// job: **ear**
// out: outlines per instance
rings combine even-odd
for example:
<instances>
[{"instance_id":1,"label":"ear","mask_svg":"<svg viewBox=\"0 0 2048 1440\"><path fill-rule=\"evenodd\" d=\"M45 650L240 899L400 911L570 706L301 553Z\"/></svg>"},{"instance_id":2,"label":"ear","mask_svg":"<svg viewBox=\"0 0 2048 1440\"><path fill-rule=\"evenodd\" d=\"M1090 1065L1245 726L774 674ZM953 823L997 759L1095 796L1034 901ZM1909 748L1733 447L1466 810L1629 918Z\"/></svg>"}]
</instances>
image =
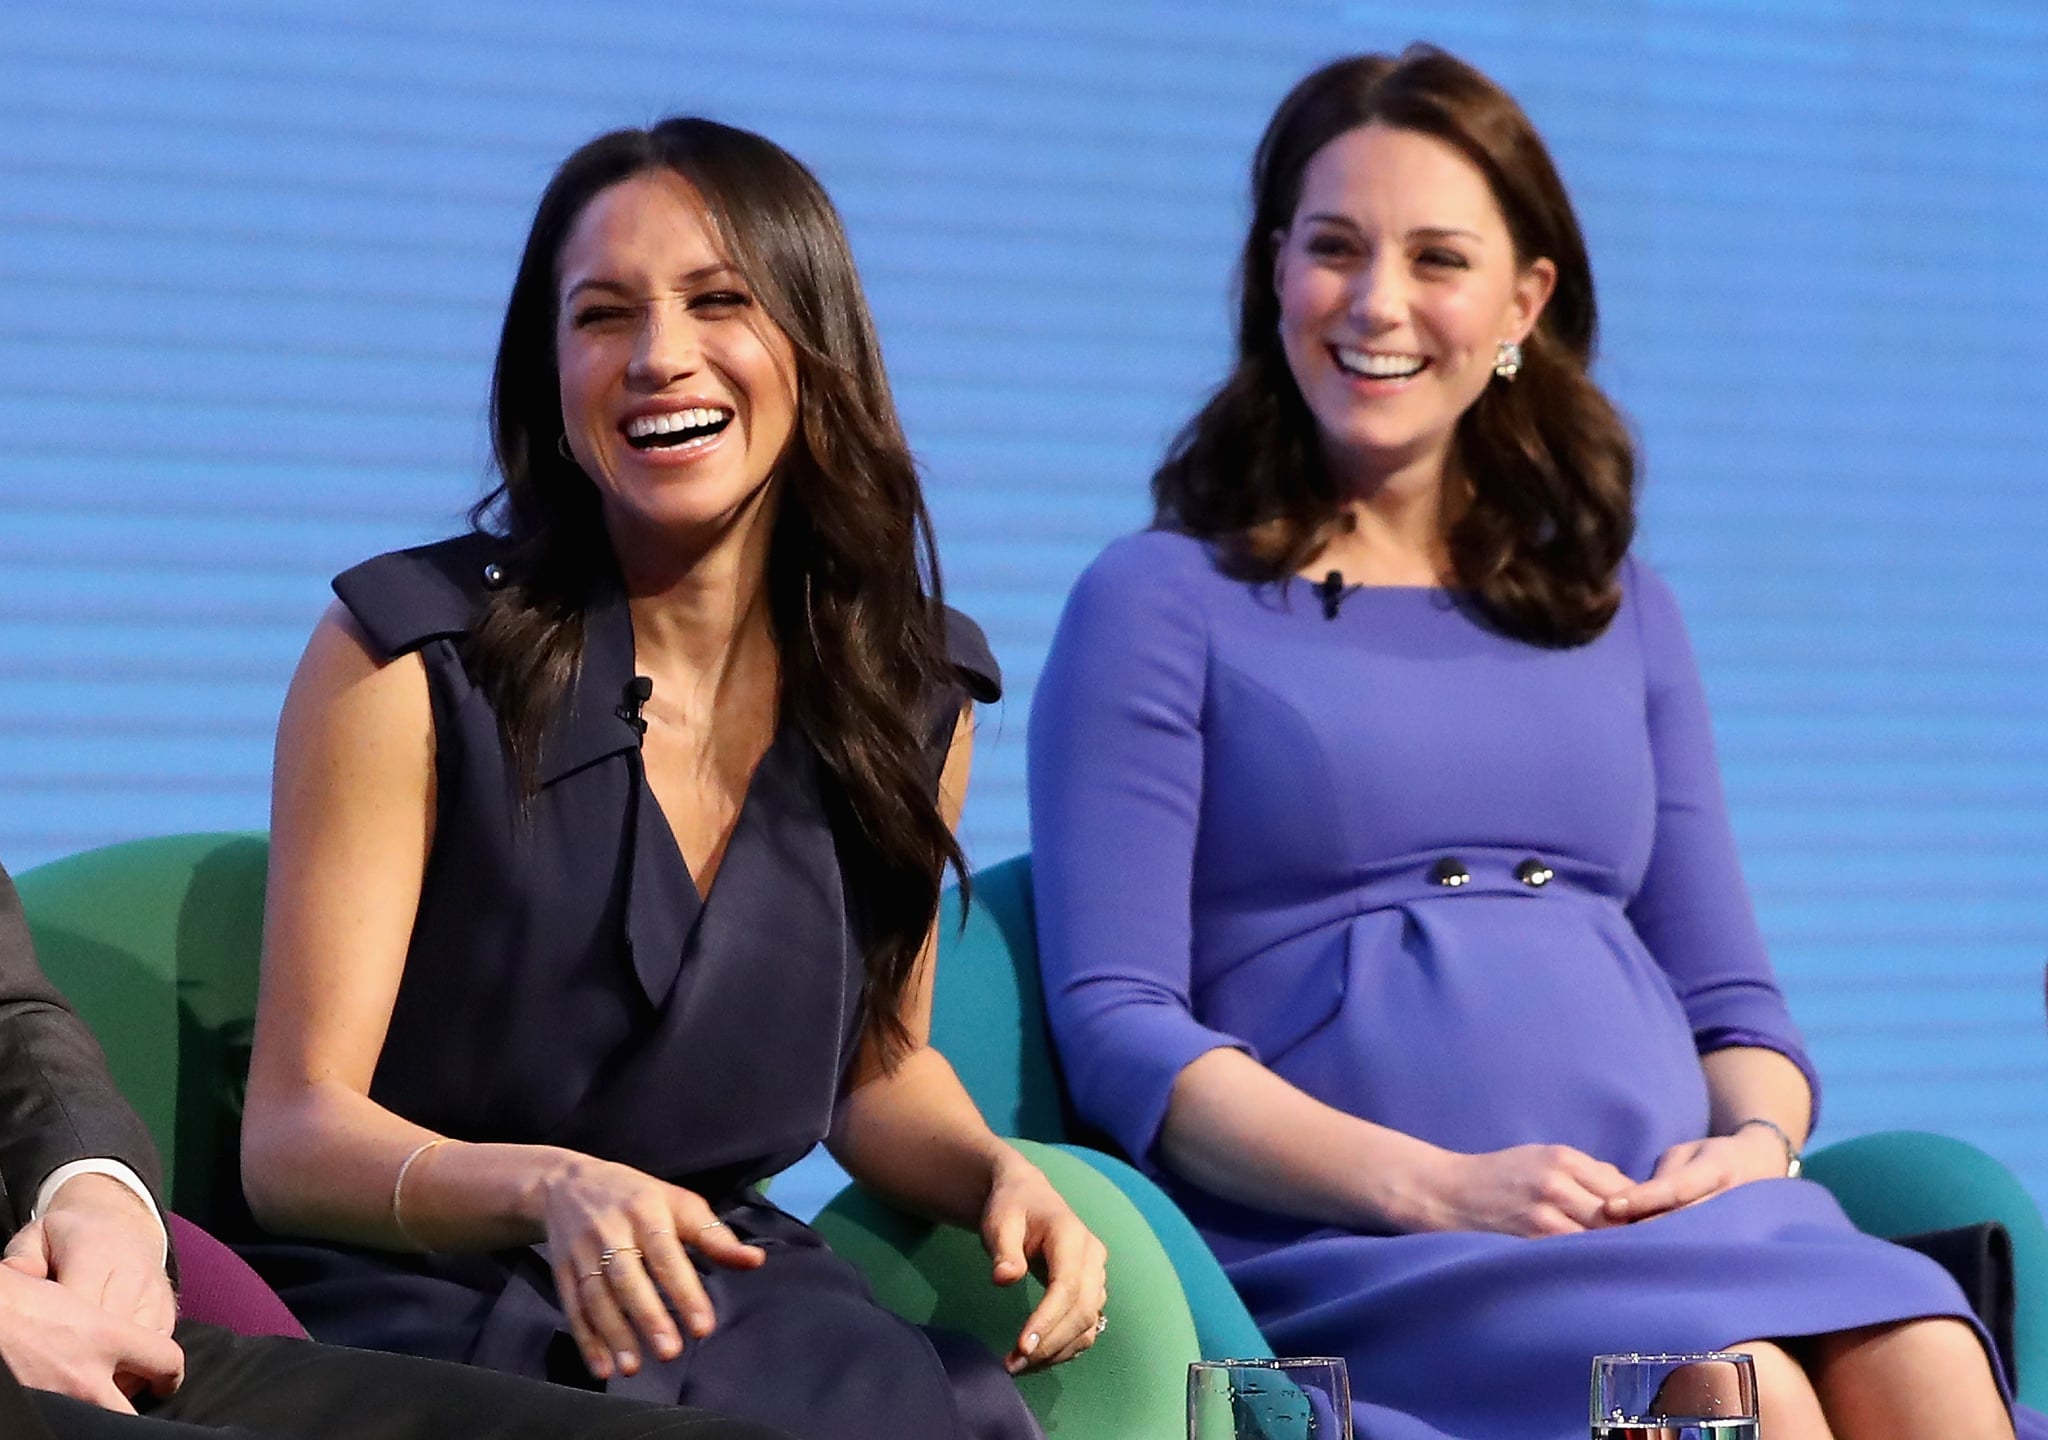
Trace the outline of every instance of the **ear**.
<instances>
[{"instance_id":1,"label":"ear","mask_svg":"<svg viewBox=\"0 0 2048 1440\"><path fill-rule=\"evenodd\" d=\"M1557 273L1555 264L1547 257L1536 257L1517 274L1511 294L1507 318L1509 334L1504 338L1522 342L1534 328L1556 285Z\"/></svg>"}]
</instances>

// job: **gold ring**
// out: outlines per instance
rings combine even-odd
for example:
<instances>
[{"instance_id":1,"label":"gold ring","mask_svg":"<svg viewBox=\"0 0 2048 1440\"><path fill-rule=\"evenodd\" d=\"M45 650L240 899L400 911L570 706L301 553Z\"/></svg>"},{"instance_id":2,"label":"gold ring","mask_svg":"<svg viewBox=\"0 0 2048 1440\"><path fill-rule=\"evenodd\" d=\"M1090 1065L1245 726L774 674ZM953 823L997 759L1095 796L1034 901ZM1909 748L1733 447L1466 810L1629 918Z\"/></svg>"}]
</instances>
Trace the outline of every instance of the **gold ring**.
<instances>
[{"instance_id":1,"label":"gold ring","mask_svg":"<svg viewBox=\"0 0 2048 1440\"><path fill-rule=\"evenodd\" d=\"M718 1229L731 1229L729 1223L721 1219L717 1219L699 1227L697 1233L701 1234Z\"/></svg>"},{"instance_id":2,"label":"gold ring","mask_svg":"<svg viewBox=\"0 0 2048 1440\"><path fill-rule=\"evenodd\" d=\"M643 1255L639 1247L628 1245L603 1249L599 1258L599 1275L607 1272L615 1260L622 1255L630 1255L638 1259Z\"/></svg>"}]
</instances>

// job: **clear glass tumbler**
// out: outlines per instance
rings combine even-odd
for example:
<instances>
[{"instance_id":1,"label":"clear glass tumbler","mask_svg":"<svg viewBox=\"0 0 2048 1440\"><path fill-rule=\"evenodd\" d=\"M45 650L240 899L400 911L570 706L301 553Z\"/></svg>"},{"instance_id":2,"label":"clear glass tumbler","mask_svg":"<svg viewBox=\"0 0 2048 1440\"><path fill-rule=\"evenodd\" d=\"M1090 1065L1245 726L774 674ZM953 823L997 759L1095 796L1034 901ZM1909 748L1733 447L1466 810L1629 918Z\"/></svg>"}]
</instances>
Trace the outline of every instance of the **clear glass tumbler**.
<instances>
[{"instance_id":1,"label":"clear glass tumbler","mask_svg":"<svg viewBox=\"0 0 2048 1440\"><path fill-rule=\"evenodd\" d=\"M1188 1440L1353 1440L1348 1372L1342 1359L1316 1357L1195 1362L1188 1369Z\"/></svg>"},{"instance_id":2,"label":"clear glass tumbler","mask_svg":"<svg viewBox=\"0 0 2048 1440\"><path fill-rule=\"evenodd\" d=\"M1601 1355L1593 1359L1590 1410L1592 1440L1758 1440L1758 1415L1753 1361L1747 1353Z\"/></svg>"}]
</instances>

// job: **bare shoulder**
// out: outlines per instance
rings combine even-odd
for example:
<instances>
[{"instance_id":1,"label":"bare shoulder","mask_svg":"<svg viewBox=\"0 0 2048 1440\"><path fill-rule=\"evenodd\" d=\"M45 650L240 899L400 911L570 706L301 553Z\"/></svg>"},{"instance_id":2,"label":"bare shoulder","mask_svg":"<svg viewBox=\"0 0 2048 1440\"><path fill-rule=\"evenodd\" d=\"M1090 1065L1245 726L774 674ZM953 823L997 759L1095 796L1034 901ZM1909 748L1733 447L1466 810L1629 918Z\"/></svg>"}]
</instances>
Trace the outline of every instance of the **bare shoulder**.
<instances>
[{"instance_id":1,"label":"bare shoulder","mask_svg":"<svg viewBox=\"0 0 2048 1440\"><path fill-rule=\"evenodd\" d=\"M424 663L416 650L390 658L380 655L346 606L339 601L332 603L312 633L288 691L279 730L279 749L329 736L358 744L401 744L432 732L432 714Z\"/></svg>"}]
</instances>

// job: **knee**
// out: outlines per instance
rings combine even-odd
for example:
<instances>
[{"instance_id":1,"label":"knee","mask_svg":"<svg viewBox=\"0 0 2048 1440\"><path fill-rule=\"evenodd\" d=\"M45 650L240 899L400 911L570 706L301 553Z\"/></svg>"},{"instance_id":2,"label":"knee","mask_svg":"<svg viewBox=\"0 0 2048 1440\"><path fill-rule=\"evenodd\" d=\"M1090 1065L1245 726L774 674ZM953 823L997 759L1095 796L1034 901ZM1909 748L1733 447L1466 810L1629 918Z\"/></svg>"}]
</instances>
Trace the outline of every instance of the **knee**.
<instances>
[{"instance_id":1,"label":"knee","mask_svg":"<svg viewBox=\"0 0 2048 1440\"><path fill-rule=\"evenodd\" d=\"M1727 1347L1752 1355L1755 1372L1760 1429L1778 1440L1828 1440L1831 1434L1811 1379L1802 1363L1776 1342L1752 1341Z\"/></svg>"},{"instance_id":2,"label":"knee","mask_svg":"<svg viewBox=\"0 0 2048 1440\"><path fill-rule=\"evenodd\" d=\"M1962 1320L1950 1317L1928 1317L1856 1329L1820 1337L1813 1342L1818 1366L1829 1369L1846 1361L1861 1368L1892 1371L1962 1375L1983 1369L1989 1378L1991 1360L1975 1329Z\"/></svg>"},{"instance_id":3,"label":"knee","mask_svg":"<svg viewBox=\"0 0 2048 1440\"><path fill-rule=\"evenodd\" d=\"M1900 1342L1911 1347L1933 1365L1952 1373L1960 1373L1975 1367L1990 1368L1990 1358L1976 1330L1963 1320L1950 1317L1932 1317L1906 1322L1897 1328L1896 1336Z\"/></svg>"}]
</instances>

